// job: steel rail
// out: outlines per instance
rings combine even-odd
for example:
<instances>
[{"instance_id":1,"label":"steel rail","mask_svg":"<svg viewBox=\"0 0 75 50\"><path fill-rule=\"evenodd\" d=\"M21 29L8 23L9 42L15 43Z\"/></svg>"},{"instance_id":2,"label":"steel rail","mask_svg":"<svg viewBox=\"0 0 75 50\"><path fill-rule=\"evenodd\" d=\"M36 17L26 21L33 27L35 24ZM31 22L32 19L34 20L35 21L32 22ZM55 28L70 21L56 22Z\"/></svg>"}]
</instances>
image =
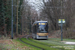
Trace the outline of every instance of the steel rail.
<instances>
[{"instance_id":1,"label":"steel rail","mask_svg":"<svg viewBox=\"0 0 75 50\"><path fill-rule=\"evenodd\" d=\"M21 38L18 39L20 40L20 41L24 43L32 46L38 48L42 50L46 50L42 48L40 47L38 47L34 45L33 45L21 40ZM27 36L23 36L22 38L26 38L28 41L28 36L26 35Z\"/></svg>"},{"instance_id":2,"label":"steel rail","mask_svg":"<svg viewBox=\"0 0 75 50\"><path fill-rule=\"evenodd\" d=\"M30 40L29 38L33 36L31 35L27 35L22 37L23 38L25 38L30 41L43 45L50 47L52 45L48 45L40 43L39 43L35 41ZM38 48L42 50L46 50L44 48L38 47L34 45L33 45L21 40L21 38L19 38L20 41L24 43L32 46ZM55 48L61 50L63 49L61 48Z\"/></svg>"},{"instance_id":3,"label":"steel rail","mask_svg":"<svg viewBox=\"0 0 75 50\"><path fill-rule=\"evenodd\" d=\"M28 36L32 36L32 35L28 35L26 38L30 41L32 40L28 39L30 37ZM45 45L47 44L38 43L40 44L50 47L50 45ZM31 41L34 42L36 41ZM39 42L35 42L37 43Z\"/></svg>"},{"instance_id":4,"label":"steel rail","mask_svg":"<svg viewBox=\"0 0 75 50\"><path fill-rule=\"evenodd\" d=\"M30 41L40 44L50 47L51 47L51 45L47 45L42 43L39 43L35 41L33 41L27 38L30 38L28 37L33 35L28 35L27 37L26 35L26 38ZM63 48L55 48L61 50Z\"/></svg>"}]
</instances>

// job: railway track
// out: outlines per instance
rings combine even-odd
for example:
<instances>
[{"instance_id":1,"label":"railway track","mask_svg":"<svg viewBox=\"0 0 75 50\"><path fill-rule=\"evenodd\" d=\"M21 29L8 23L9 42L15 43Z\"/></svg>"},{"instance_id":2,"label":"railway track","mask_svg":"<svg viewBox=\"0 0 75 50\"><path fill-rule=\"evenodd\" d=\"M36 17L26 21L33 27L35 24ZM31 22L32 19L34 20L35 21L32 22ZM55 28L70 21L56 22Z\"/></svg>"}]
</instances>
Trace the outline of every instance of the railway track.
<instances>
[{"instance_id":1,"label":"railway track","mask_svg":"<svg viewBox=\"0 0 75 50\"><path fill-rule=\"evenodd\" d=\"M46 49L33 45L21 40L21 38L19 38L20 41L24 43L32 46L38 48L42 50L44 50ZM23 38L27 38L25 39L29 40L27 35L22 37Z\"/></svg>"},{"instance_id":2,"label":"railway track","mask_svg":"<svg viewBox=\"0 0 75 50\"><path fill-rule=\"evenodd\" d=\"M43 44L44 43L39 43L35 41L28 39L32 36L30 35L25 35L27 36L23 36L22 38L26 38L26 40L27 40L34 43L40 44L49 48L51 45ZM46 50L46 49L39 46L38 46L31 44L28 43L22 40L21 39L20 37L19 40L24 43L32 46L38 48L42 50ZM61 50L63 49L55 48L55 50Z\"/></svg>"},{"instance_id":3,"label":"railway track","mask_svg":"<svg viewBox=\"0 0 75 50\"><path fill-rule=\"evenodd\" d=\"M35 41L34 41L28 38L30 37L28 35L27 38L29 41L39 43ZM44 43L40 43L38 44L40 44L50 47L52 45L42 44Z\"/></svg>"},{"instance_id":4,"label":"railway track","mask_svg":"<svg viewBox=\"0 0 75 50\"><path fill-rule=\"evenodd\" d=\"M28 38L32 35L28 35L26 38L30 41L37 43L39 42L35 41L34 41ZM49 47L51 47L53 45L49 45L42 43L38 43ZM62 48L57 48L55 49L64 50L63 48Z\"/></svg>"}]
</instances>

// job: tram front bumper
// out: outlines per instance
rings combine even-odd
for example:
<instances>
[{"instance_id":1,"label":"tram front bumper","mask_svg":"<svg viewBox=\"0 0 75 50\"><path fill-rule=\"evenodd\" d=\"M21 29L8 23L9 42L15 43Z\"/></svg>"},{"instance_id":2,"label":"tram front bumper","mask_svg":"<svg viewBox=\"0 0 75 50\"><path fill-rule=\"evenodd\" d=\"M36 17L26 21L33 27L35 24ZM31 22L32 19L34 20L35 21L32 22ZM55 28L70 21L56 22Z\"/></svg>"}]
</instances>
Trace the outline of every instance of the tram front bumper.
<instances>
[{"instance_id":1,"label":"tram front bumper","mask_svg":"<svg viewBox=\"0 0 75 50\"><path fill-rule=\"evenodd\" d=\"M46 36L38 36L37 34L37 39L48 39L48 35Z\"/></svg>"}]
</instances>

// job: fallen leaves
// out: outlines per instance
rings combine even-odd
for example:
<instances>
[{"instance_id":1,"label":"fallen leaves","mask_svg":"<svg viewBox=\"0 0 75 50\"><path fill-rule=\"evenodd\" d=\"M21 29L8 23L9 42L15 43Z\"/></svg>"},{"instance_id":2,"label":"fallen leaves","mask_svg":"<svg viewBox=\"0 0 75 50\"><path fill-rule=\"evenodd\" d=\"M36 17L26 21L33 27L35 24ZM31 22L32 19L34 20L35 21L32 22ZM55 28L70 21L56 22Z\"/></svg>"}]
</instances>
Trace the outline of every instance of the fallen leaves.
<instances>
[{"instance_id":1,"label":"fallen leaves","mask_svg":"<svg viewBox=\"0 0 75 50\"><path fill-rule=\"evenodd\" d=\"M14 49L13 48L17 50L17 49L20 50L28 50L32 49L28 47L23 45L23 44L20 43L12 40L13 39L9 39L5 40L0 40L0 43L5 45L2 47L5 48L8 50Z\"/></svg>"}]
</instances>

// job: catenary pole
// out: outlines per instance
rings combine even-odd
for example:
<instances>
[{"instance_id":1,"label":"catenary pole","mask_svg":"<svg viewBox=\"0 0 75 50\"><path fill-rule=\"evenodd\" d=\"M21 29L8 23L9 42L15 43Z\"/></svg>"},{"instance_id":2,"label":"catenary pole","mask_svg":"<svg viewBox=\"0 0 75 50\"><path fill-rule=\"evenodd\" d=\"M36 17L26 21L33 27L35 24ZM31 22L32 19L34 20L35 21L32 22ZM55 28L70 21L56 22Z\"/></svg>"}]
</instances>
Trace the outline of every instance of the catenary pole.
<instances>
[{"instance_id":1,"label":"catenary pole","mask_svg":"<svg viewBox=\"0 0 75 50\"><path fill-rule=\"evenodd\" d=\"M16 35L18 35L18 3L19 5L18 0L17 1L17 12L16 16L17 14L16 19L17 17L16 21L17 19L16 26Z\"/></svg>"},{"instance_id":2,"label":"catenary pole","mask_svg":"<svg viewBox=\"0 0 75 50\"><path fill-rule=\"evenodd\" d=\"M12 14L11 25L11 39L13 39L13 0L12 1Z\"/></svg>"}]
</instances>

